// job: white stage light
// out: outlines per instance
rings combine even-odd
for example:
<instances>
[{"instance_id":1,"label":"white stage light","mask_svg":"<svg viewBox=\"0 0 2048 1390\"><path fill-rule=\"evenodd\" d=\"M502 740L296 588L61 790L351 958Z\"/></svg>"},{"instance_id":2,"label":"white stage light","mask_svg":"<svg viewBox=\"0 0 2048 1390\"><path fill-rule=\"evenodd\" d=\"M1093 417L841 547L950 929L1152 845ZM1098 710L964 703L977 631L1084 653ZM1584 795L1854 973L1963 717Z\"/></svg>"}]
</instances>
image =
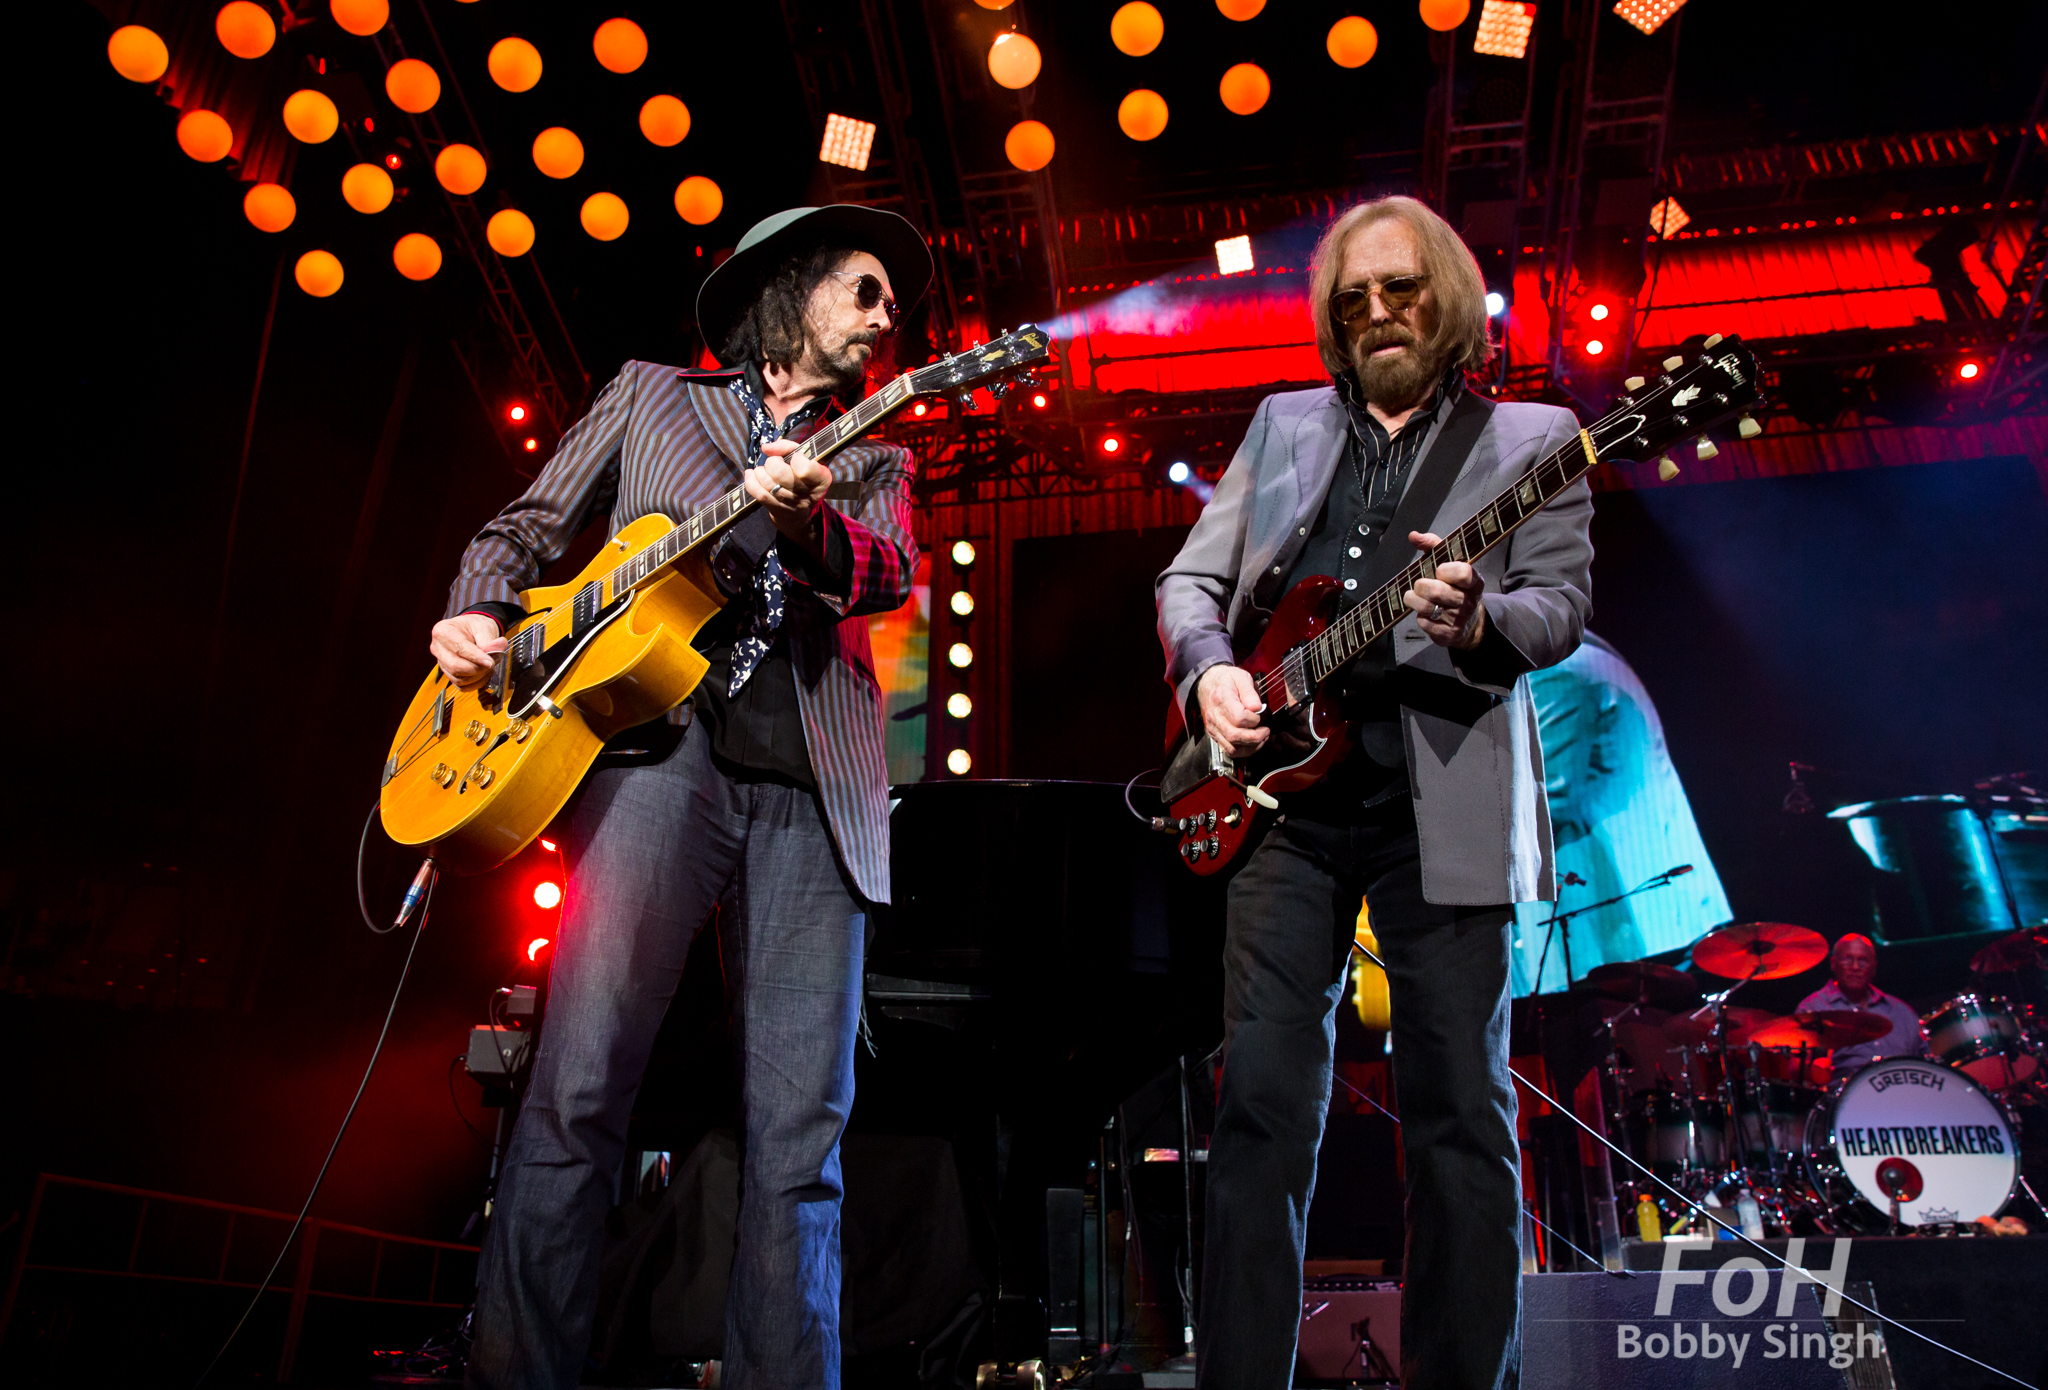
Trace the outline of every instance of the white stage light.
<instances>
[{"instance_id":1,"label":"white stage light","mask_svg":"<svg viewBox=\"0 0 2048 1390\"><path fill-rule=\"evenodd\" d=\"M819 155L822 162L861 171L867 170L872 146L877 130L876 124L836 114L829 114Z\"/></svg>"},{"instance_id":2,"label":"white stage light","mask_svg":"<svg viewBox=\"0 0 2048 1390\"><path fill-rule=\"evenodd\" d=\"M1254 260L1248 235L1216 241L1215 246L1219 273L1226 275L1249 271L1254 268Z\"/></svg>"},{"instance_id":3,"label":"white stage light","mask_svg":"<svg viewBox=\"0 0 2048 1390\"><path fill-rule=\"evenodd\" d=\"M1531 0L1484 0L1474 42L1474 52L1481 54L1519 59L1525 55L1537 7Z\"/></svg>"}]
</instances>

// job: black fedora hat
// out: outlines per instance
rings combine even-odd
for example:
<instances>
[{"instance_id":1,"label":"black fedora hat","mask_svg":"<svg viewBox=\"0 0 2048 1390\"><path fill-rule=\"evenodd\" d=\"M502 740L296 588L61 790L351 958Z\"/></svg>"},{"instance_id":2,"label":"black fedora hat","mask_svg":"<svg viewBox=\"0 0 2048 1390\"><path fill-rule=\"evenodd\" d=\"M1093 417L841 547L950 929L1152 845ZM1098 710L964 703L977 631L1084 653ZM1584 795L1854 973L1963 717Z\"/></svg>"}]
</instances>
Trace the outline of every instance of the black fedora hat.
<instances>
[{"instance_id":1,"label":"black fedora hat","mask_svg":"<svg viewBox=\"0 0 2048 1390\"><path fill-rule=\"evenodd\" d=\"M721 353L726 339L751 305L764 282L785 258L819 245L841 244L851 251L865 251L879 259L887 271L895 299L905 307L917 303L929 286L934 266L925 240L906 219L894 213L859 205L839 204L822 207L795 207L762 219L747 231L732 254L705 279L697 296L696 317L706 342L715 354Z\"/></svg>"}]
</instances>

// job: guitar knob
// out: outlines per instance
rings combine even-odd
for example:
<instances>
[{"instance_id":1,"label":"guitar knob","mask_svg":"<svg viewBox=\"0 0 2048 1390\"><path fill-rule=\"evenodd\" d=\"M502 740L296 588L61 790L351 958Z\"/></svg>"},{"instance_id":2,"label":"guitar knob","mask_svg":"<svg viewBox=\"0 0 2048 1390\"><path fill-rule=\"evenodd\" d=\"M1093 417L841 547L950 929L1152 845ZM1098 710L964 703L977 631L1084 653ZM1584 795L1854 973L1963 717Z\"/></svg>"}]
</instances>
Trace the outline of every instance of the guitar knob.
<instances>
[{"instance_id":1,"label":"guitar knob","mask_svg":"<svg viewBox=\"0 0 2048 1390\"><path fill-rule=\"evenodd\" d=\"M1207 854L1212 859L1216 857L1220 850L1220 840L1215 837L1210 837L1206 843Z\"/></svg>"},{"instance_id":2,"label":"guitar knob","mask_svg":"<svg viewBox=\"0 0 2048 1390\"><path fill-rule=\"evenodd\" d=\"M1206 815L1206 829L1214 830L1217 824L1218 818L1217 812L1212 808Z\"/></svg>"},{"instance_id":3,"label":"guitar knob","mask_svg":"<svg viewBox=\"0 0 2048 1390\"><path fill-rule=\"evenodd\" d=\"M1225 810L1223 817L1224 824L1234 828L1241 823L1243 816L1242 808L1234 803Z\"/></svg>"},{"instance_id":4,"label":"guitar knob","mask_svg":"<svg viewBox=\"0 0 2048 1390\"><path fill-rule=\"evenodd\" d=\"M457 778L454 770L444 763L437 763L428 775L429 779L445 789L451 787Z\"/></svg>"},{"instance_id":5,"label":"guitar knob","mask_svg":"<svg viewBox=\"0 0 2048 1390\"><path fill-rule=\"evenodd\" d=\"M1680 470L1678 465L1666 454L1659 458L1657 469L1659 480L1668 482L1679 475Z\"/></svg>"},{"instance_id":6,"label":"guitar knob","mask_svg":"<svg viewBox=\"0 0 2048 1390\"><path fill-rule=\"evenodd\" d=\"M508 724L506 732L515 743L523 743L531 732L531 725L524 719L514 719Z\"/></svg>"},{"instance_id":7,"label":"guitar knob","mask_svg":"<svg viewBox=\"0 0 2048 1390\"><path fill-rule=\"evenodd\" d=\"M472 719L465 730L465 735L474 743L481 745L485 742L488 736L488 731L481 721Z\"/></svg>"},{"instance_id":8,"label":"guitar knob","mask_svg":"<svg viewBox=\"0 0 2048 1390\"><path fill-rule=\"evenodd\" d=\"M470 770L467 777L468 782L476 786L481 790L487 788L494 779L494 771L488 767L480 764Z\"/></svg>"}]
</instances>

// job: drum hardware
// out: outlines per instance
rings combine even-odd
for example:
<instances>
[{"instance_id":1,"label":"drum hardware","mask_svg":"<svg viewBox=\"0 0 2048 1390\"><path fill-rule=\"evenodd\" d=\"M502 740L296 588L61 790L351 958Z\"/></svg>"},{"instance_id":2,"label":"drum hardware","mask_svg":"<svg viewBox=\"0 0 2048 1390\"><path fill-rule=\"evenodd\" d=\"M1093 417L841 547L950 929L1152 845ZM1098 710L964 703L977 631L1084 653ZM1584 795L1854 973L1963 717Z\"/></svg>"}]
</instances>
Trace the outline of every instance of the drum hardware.
<instances>
[{"instance_id":1,"label":"drum hardware","mask_svg":"<svg viewBox=\"0 0 2048 1390\"><path fill-rule=\"evenodd\" d=\"M1900 1203L1917 1199L1924 1189L1924 1181L1917 1168L1904 1158L1895 1157L1887 1159L1878 1165L1875 1175L1878 1186L1890 1199L1889 1212L1892 1235L1900 1234Z\"/></svg>"},{"instance_id":2,"label":"drum hardware","mask_svg":"<svg viewBox=\"0 0 2048 1390\"><path fill-rule=\"evenodd\" d=\"M1967 993L1954 996L1921 1017L1921 1029L1933 1059L1958 1069L1991 1090L2004 1093L2033 1079L2040 1070L2040 1049L2024 1024L2029 1012L1998 995Z\"/></svg>"}]
</instances>

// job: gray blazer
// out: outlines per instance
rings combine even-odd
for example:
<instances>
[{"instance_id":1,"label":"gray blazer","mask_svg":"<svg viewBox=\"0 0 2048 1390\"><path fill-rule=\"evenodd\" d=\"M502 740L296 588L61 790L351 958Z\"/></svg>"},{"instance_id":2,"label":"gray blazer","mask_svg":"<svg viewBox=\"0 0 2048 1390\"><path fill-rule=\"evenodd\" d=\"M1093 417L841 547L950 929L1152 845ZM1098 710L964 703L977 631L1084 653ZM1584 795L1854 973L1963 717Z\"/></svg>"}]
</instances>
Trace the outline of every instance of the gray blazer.
<instances>
[{"instance_id":1,"label":"gray blazer","mask_svg":"<svg viewBox=\"0 0 2048 1390\"><path fill-rule=\"evenodd\" d=\"M1577 647L1590 614L1590 490L1581 479L1478 562L1489 633L1477 649L1465 653L1433 644L1410 615L1394 629L1395 681L1418 828L1424 898L1439 905L1482 905L1555 898L1550 828L1536 715L1523 673L1561 661ZM1262 402L1236 455L1177 558L1155 582L1159 631L1178 710L1187 711L1196 681L1206 669L1249 653L1263 632L1343 456L1348 419L1334 388L1276 394ZM1498 403L1430 529L1441 535L1463 522L1541 458L1572 440L1580 427L1571 413L1556 406ZM1449 411L1431 426L1421 458L1428 459Z\"/></svg>"}]
</instances>

